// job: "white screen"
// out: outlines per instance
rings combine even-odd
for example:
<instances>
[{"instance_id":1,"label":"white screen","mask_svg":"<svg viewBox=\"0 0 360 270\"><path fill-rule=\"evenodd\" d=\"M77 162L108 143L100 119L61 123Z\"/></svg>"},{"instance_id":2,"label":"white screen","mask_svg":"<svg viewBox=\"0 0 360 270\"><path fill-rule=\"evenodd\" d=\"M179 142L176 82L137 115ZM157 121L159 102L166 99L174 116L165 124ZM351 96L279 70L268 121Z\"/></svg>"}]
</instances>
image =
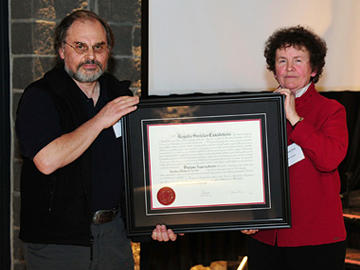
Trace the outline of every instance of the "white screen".
<instances>
[{"instance_id":1,"label":"white screen","mask_svg":"<svg viewBox=\"0 0 360 270\"><path fill-rule=\"evenodd\" d=\"M201 92L206 93L252 91L261 91L274 88L278 85L272 74L267 70L263 53L265 40L278 28L299 25L308 26L327 41L328 49L325 68L317 87L323 91L336 90L360 90L360 15L360 0L149 0L149 41L148 45L149 63L149 95L162 95Z\"/></svg>"}]
</instances>

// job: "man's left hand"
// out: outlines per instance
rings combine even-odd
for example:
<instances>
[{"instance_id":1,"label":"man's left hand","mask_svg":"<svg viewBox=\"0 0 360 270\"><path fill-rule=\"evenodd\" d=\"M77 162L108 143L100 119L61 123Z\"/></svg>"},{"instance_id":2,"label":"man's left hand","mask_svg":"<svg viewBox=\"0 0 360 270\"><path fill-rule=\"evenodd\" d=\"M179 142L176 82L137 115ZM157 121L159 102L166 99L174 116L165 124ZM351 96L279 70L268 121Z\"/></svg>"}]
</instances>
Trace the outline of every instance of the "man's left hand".
<instances>
[{"instance_id":1,"label":"man's left hand","mask_svg":"<svg viewBox=\"0 0 360 270\"><path fill-rule=\"evenodd\" d=\"M171 229L167 229L165 225L156 225L156 226L152 233L152 236L151 236L153 240L156 240L160 242L165 242L170 241L168 240L175 241L177 238L177 234L174 233ZM184 234L180 234L178 235L182 235Z\"/></svg>"}]
</instances>

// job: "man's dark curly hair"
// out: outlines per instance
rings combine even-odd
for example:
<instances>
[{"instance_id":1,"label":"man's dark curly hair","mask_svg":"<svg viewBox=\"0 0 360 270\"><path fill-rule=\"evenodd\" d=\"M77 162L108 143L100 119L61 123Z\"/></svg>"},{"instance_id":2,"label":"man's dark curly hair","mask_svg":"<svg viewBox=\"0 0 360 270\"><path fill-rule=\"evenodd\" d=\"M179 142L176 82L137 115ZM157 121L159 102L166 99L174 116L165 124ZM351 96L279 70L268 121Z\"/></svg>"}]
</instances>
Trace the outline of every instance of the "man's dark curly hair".
<instances>
[{"instance_id":1,"label":"man's dark curly hair","mask_svg":"<svg viewBox=\"0 0 360 270\"><path fill-rule=\"evenodd\" d=\"M109 25L100 17L95 13L91 11L87 10L76 10L70 14L65 17L59 24L56 28L55 31L54 49L57 54L58 58L58 63L63 61L60 59L58 51L62 47L65 40L67 36L67 32L70 27L75 21L80 20L95 20L101 23L106 33L107 42L110 49L112 49L114 45L114 38L113 33Z\"/></svg>"},{"instance_id":2,"label":"man's dark curly hair","mask_svg":"<svg viewBox=\"0 0 360 270\"><path fill-rule=\"evenodd\" d=\"M315 83L319 80L325 64L325 58L327 50L326 42L321 38L310 30L305 28L301 26L294 26L296 27L282 28L274 32L268 39L265 44L264 56L265 56L267 65L267 69L271 71L275 74L275 64L276 50L285 48L290 47L301 48L305 48L308 50L310 57L310 63L312 71L316 71L316 75L310 80Z\"/></svg>"}]
</instances>

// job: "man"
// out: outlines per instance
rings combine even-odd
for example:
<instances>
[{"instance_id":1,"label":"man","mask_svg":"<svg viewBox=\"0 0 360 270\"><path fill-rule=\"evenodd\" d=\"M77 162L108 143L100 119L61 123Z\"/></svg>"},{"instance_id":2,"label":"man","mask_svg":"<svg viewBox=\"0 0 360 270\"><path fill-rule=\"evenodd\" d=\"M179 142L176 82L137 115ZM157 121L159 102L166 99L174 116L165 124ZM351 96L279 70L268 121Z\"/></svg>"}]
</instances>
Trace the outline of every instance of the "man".
<instances>
[{"instance_id":1,"label":"man","mask_svg":"<svg viewBox=\"0 0 360 270\"><path fill-rule=\"evenodd\" d=\"M20 237L24 242L28 270L37 269L55 270L108 269L134 269L130 242L126 237L123 221L121 217L124 213L120 208L124 206L122 199L123 179L121 133L115 130L121 117L135 110L139 99L133 96L128 88L130 83L125 81L121 82L105 72L114 41L111 30L107 23L91 11L81 10L72 13L63 19L55 30L55 48L61 63L45 74L43 78L31 84L26 88L19 104L16 122L16 129L24 161L21 177L21 222Z\"/></svg>"}]
</instances>

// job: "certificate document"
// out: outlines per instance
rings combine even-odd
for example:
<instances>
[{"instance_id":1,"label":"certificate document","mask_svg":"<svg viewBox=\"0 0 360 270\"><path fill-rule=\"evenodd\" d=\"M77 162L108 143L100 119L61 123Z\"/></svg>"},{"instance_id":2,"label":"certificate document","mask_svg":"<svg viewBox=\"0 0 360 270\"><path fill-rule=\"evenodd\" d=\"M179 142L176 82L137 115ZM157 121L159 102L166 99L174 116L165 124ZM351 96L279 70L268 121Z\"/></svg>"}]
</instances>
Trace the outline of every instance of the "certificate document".
<instances>
[{"instance_id":1,"label":"certificate document","mask_svg":"<svg viewBox=\"0 0 360 270\"><path fill-rule=\"evenodd\" d=\"M138 105L138 109L122 118L122 134L123 148L127 230L129 235L148 235L152 233L155 224L165 224L177 233L226 230L289 228L291 224L291 215L288 174L288 158L284 101L284 96L277 93L246 93L224 94L220 93L213 95L200 95L157 97L144 98Z\"/></svg>"},{"instance_id":2,"label":"certificate document","mask_svg":"<svg viewBox=\"0 0 360 270\"><path fill-rule=\"evenodd\" d=\"M261 118L245 119L246 120L206 121L193 121L178 123L160 123L146 125L149 167L150 196L147 200L151 209L208 207L255 204L265 204L264 168L263 159L262 131Z\"/></svg>"}]
</instances>

